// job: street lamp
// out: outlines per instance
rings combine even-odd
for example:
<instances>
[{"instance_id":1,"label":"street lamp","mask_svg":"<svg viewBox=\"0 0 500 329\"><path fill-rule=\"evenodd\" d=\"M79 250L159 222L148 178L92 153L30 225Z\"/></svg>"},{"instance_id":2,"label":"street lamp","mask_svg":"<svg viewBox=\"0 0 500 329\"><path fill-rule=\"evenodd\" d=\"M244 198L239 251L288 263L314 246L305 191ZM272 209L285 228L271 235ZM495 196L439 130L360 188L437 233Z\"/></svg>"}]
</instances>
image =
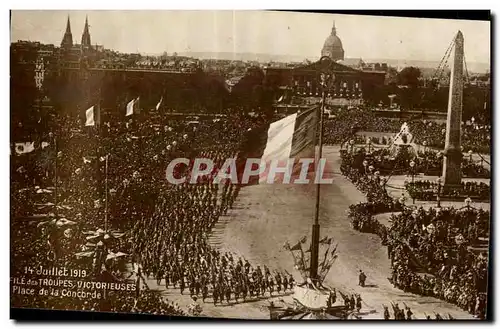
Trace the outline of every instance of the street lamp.
<instances>
[{"instance_id":1,"label":"street lamp","mask_svg":"<svg viewBox=\"0 0 500 329\"><path fill-rule=\"evenodd\" d=\"M440 198L441 188L442 179L443 178L439 177L437 179L438 188L437 193L437 208L441 208Z\"/></svg>"},{"instance_id":2,"label":"street lamp","mask_svg":"<svg viewBox=\"0 0 500 329\"><path fill-rule=\"evenodd\" d=\"M354 150L354 146L355 142L354 139L352 139L349 141L350 151L352 154Z\"/></svg>"},{"instance_id":3,"label":"street lamp","mask_svg":"<svg viewBox=\"0 0 500 329\"><path fill-rule=\"evenodd\" d=\"M362 164L363 164L364 168L365 176L367 173L367 168L368 164L367 160L364 160Z\"/></svg>"},{"instance_id":4,"label":"street lamp","mask_svg":"<svg viewBox=\"0 0 500 329\"><path fill-rule=\"evenodd\" d=\"M414 183L414 171L415 163L412 159L409 164L412 177L412 183Z\"/></svg>"},{"instance_id":5,"label":"street lamp","mask_svg":"<svg viewBox=\"0 0 500 329\"><path fill-rule=\"evenodd\" d=\"M369 136L367 140L368 148L368 153L371 153L371 147L372 141L370 137Z\"/></svg>"},{"instance_id":6,"label":"street lamp","mask_svg":"<svg viewBox=\"0 0 500 329\"><path fill-rule=\"evenodd\" d=\"M400 200L398 200L401 205L403 206L405 205L406 197L405 198L404 194L398 199Z\"/></svg>"},{"instance_id":7,"label":"street lamp","mask_svg":"<svg viewBox=\"0 0 500 329\"><path fill-rule=\"evenodd\" d=\"M412 186L413 188L414 182L415 167L415 163L412 159L409 164L410 165L411 175L412 181L411 179ZM412 200L413 200L413 204L415 204L415 195L413 195Z\"/></svg>"},{"instance_id":8,"label":"street lamp","mask_svg":"<svg viewBox=\"0 0 500 329\"><path fill-rule=\"evenodd\" d=\"M468 210L470 209L472 200L471 199L470 197L467 197L464 202L465 202L465 204Z\"/></svg>"}]
</instances>

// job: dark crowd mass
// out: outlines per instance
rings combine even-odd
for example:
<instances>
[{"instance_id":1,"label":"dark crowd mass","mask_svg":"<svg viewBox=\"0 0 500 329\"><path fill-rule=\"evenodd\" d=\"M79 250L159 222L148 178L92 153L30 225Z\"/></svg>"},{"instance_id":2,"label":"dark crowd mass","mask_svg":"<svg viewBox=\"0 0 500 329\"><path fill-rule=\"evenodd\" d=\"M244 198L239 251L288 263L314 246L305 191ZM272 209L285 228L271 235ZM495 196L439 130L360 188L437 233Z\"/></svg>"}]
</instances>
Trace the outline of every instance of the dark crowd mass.
<instances>
[{"instance_id":1,"label":"dark crowd mass","mask_svg":"<svg viewBox=\"0 0 500 329\"><path fill-rule=\"evenodd\" d=\"M390 280L395 287L418 295L434 297L453 303L481 320L486 316L488 281L488 244L490 236L490 212L474 208L470 203L470 198L462 208L432 208L428 209L405 206L405 198L395 199L388 194L386 188L387 179L381 176L378 170L378 163L371 158L367 161L366 152L347 149L341 151L341 172L355 184L366 196L367 202L350 206L349 217L353 228L362 232L378 234L388 249L388 256L391 262L392 275ZM384 306L384 318L389 319L406 320L404 312L397 304L393 304L393 314L391 318L388 306ZM388 226L382 225L374 215L395 212L390 219ZM433 319L444 319L442 315L438 314Z\"/></svg>"},{"instance_id":2,"label":"dark crowd mass","mask_svg":"<svg viewBox=\"0 0 500 329\"><path fill-rule=\"evenodd\" d=\"M39 138L31 152L22 153L13 150L11 160L12 257L20 262L11 265L13 276L22 274L27 266L61 266L88 270L87 279L117 282L136 281L138 294L112 294L104 301L63 304L62 300L14 298L12 302L15 306L130 312L130 311L177 315L185 314L178 306L149 290L147 278L156 279L158 284L216 305L241 302L265 296L274 296L289 293L295 284L292 275L257 265L228 253L221 252L208 245L208 239L216 222L231 209L242 186L225 181L217 185L213 179L218 170L197 179L196 183L171 184L165 178L167 166L172 159L201 157L213 159L216 169L228 158L236 158L246 132L265 123L265 118L242 114L199 118L168 119L156 113L142 113L127 119L104 121L100 127L84 127L81 118L57 117L54 129ZM189 172L189 168L176 167L174 175L181 176ZM134 263L140 269L134 272Z\"/></svg>"},{"instance_id":3,"label":"dark crowd mass","mask_svg":"<svg viewBox=\"0 0 500 329\"><path fill-rule=\"evenodd\" d=\"M435 148L444 149L446 124L418 118L411 118L407 119L378 117L368 108L358 107L346 109L338 109L333 112L335 117L326 120L324 128L325 144L340 144L348 142L356 132L370 132L393 133L399 132L402 124L406 121L417 144L424 145ZM462 123L462 146L464 152L484 153L489 154L491 146L491 124L471 118ZM365 137L362 141L366 141Z\"/></svg>"}]
</instances>

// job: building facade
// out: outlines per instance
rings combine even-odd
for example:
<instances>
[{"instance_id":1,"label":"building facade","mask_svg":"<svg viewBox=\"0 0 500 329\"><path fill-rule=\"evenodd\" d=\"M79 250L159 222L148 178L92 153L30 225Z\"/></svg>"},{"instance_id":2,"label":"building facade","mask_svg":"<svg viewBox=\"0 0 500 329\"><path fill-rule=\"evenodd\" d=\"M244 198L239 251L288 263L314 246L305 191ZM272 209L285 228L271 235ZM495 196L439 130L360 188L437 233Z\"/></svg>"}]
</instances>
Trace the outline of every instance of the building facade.
<instances>
[{"instance_id":1,"label":"building facade","mask_svg":"<svg viewBox=\"0 0 500 329\"><path fill-rule=\"evenodd\" d=\"M335 25L334 23L331 33L327 38L321 51L322 60L293 68L265 68L265 84L275 91L275 99L282 99L291 104L295 102L301 102L303 98L309 99L313 102L322 95L322 88L320 84L320 76L322 72L328 72L332 79L326 90L327 101L340 104L349 103L360 103L366 100L370 100L370 96L373 90L380 86L383 86L385 81L385 72L381 70L366 70L363 68L358 69L342 64L344 57L344 51L341 40L337 34Z\"/></svg>"}]
</instances>

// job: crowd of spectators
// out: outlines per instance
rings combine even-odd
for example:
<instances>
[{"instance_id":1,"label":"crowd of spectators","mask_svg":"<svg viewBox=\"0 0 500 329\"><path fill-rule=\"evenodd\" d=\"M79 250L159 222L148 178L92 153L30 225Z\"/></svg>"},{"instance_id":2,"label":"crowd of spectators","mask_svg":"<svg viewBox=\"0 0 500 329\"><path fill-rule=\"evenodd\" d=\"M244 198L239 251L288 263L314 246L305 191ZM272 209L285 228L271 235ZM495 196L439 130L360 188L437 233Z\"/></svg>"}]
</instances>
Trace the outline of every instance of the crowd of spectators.
<instances>
[{"instance_id":1,"label":"crowd of spectators","mask_svg":"<svg viewBox=\"0 0 500 329\"><path fill-rule=\"evenodd\" d=\"M232 116L196 121L166 119L153 112L127 120L105 121L101 127L82 127L81 121L74 118L60 117L54 131L39 139L47 145L42 149L39 144L33 152L12 156L11 166L12 182L12 257L20 261L12 264L13 275L21 274L26 264L33 266L64 266L77 269L86 269L94 279L106 272L112 281L127 282L130 263L139 264L142 272L136 274L138 287L143 286L133 304L126 298L96 306L90 303L67 305L90 310L125 311L182 314L171 307L168 301L156 305L158 299L139 282L150 277L171 289L188 290L190 295L210 299L215 304L237 302L269 295L283 294L291 290L295 282L290 275L263 268L214 249L207 242L214 224L232 207L241 186L226 181L216 184L213 179L217 171L199 178L195 184L170 184L165 178L167 165L173 158L212 158L217 168L227 159L236 157L247 131L266 122L262 117L236 114ZM50 299L23 306L61 307ZM181 175L190 171L181 167L176 169L175 175Z\"/></svg>"},{"instance_id":2,"label":"crowd of spectators","mask_svg":"<svg viewBox=\"0 0 500 329\"><path fill-rule=\"evenodd\" d=\"M477 247L489 239L489 230L490 212L474 208L468 203L461 209L450 208L446 209L437 208L412 210L412 208L404 206L404 200L396 200L386 195L383 181L373 167L358 169L354 155L345 150L341 154L342 159L341 170L359 189L367 195L367 202L350 206L349 218L354 229L379 235L383 244L388 247L388 255L391 260L392 275L391 281L396 287L419 295L436 297L455 304L479 318L485 318L488 268L488 251ZM399 214L391 216L389 227L383 225L373 216L386 212L398 212Z\"/></svg>"},{"instance_id":3,"label":"crowd of spectators","mask_svg":"<svg viewBox=\"0 0 500 329\"><path fill-rule=\"evenodd\" d=\"M414 142L421 145L426 145L433 148L444 149L446 127L446 123L441 123L419 119L410 119L406 120L386 118L376 116L371 110L360 107L345 109L337 109L334 113L335 117L325 121L324 128L324 144L341 144L346 142L353 138L354 133L358 131L370 132L393 133L399 132L402 124L407 122L414 137ZM462 123L462 144L464 152L472 151L475 153L482 153L489 154L491 145L491 125L484 123L479 123L472 119ZM379 142L383 141L378 138Z\"/></svg>"},{"instance_id":4,"label":"crowd of spectators","mask_svg":"<svg viewBox=\"0 0 500 329\"><path fill-rule=\"evenodd\" d=\"M486 299L488 276L488 262L487 251L478 252L474 250L474 246L480 238L488 237L490 213L485 211L468 208L460 210L452 209L444 209L440 211L433 209L426 211L421 208L413 211L406 209L400 214L391 218L392 223L388 236L389 254L392 266L392 281L394 285L406 291L426 296L433 296L455 304L480 318L484 318L486 310Z\"/></svg>"}]
</instances>

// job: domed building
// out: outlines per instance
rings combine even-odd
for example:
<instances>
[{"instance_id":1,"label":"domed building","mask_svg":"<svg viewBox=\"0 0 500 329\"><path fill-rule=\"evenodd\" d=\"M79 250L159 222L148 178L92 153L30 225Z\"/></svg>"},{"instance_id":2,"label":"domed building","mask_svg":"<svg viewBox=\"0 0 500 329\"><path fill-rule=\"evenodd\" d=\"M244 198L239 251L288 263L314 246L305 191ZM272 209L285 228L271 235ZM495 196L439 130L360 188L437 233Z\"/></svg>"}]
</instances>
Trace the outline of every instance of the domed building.
<instances>
[{"instance_id":1,"label":"domed building","mask_svg":"<svg viewBox=\"0 0 500 329\"><path fill-rule=\"evenodd\" d=\"M344 50L340 38L337 36L336 31L335 23L334 21L331 33L327 38L322 49L321 54L322 57L325 56L329 57L332 61L344 60Z\"/></svg>"},{"instance_id":2,"label":"domed building","mask_svg":"<svg viewBox=\"0 0 500 329\"><path fill-rule=\"evenodd\" d=\"M276 103L276 109L284 107L287 112L295 106L301 106L305 104L319 104L324 90L326 98L327 104L334 106L344 106L357 105L365 103L378 104L380 100L378 91L385 81L385 72L377 70L364 71L364 62L360 59L356 60L357 65L346 65L342 42L338 36L334 22L330 35L326 39L321 54L325 59L299 66L277 68L269 67L265 68L265 84L274 91ZM323 89L321 81L321 73L331 73L332 78L327 88Z\"/></svg>"}]
</instances>

